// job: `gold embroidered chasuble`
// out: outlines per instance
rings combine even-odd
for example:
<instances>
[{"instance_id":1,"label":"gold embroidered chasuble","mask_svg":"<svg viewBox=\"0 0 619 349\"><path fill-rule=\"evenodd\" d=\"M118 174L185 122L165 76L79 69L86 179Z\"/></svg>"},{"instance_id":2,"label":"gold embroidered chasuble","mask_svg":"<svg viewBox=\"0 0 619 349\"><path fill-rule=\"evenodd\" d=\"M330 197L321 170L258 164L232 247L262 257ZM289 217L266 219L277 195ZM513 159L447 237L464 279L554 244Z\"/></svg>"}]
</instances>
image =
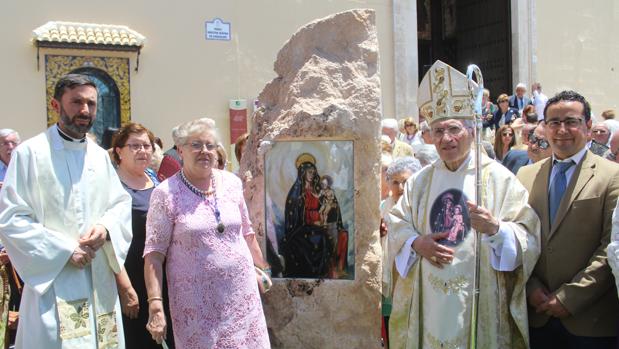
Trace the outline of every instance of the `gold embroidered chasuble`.
<instances>
[{"instance_id":1,"label":"gold embroidered chasuble","mask_svg":"<svg viewBox=\"0 0 619 349\"><path fill-rule=\"evenodd\" d=\"M475 233L470 227L465 200L474 201L475 179L474 154L461 168L454 172L449 171L440 160L420 171L407 181L403 197L391 211L391 229L389 233L389 259L384 267L393 266L395 257L401 250L408 239L413 236L441 232L449 232L448 238L438 241L455 250L453 262L442 269L436 268L423 258L417 257L404 278L394 271L393 306L390 321L390 347L398 349L437 348L467 348L471 326L470 322L473 287ZM478 348L528 348L528 330L525 285L539 255L540 222L534 211L527 203L528 195L525 189L510 172L501 165L484 156L482 160L482 206L490 210L494 216L515 233L516 243L521 263L514 271L496 271L490 263L490 253L495 253L488 243L481 242L481 254L478 339Z\"/></svg>"}]
</instances>

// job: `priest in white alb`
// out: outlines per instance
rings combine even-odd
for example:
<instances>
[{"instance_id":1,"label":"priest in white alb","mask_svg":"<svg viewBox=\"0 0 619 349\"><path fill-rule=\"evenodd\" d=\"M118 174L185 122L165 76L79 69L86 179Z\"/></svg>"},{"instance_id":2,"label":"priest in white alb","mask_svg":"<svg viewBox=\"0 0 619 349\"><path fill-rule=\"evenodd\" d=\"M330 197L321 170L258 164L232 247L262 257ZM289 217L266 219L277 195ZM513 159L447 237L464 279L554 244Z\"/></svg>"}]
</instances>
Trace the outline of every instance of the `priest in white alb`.
<instances>
[{"instance_id":1,"label":"priest in white alb","mask_svg":"<svg viewBox=\"0 0 619 349\"><path fill-rule=\"evenodd\" d=\"M481 203L475 204L475 156L473 148L475 128L470 87L475 89L479 88L461 73L438 60L424 77L418 91L418 103L430 126L432 138L440 158L408 179L403 195L391 212L391 229L389 233L389 268L394 262L397 272L394 276L393 307L390 322L390 347L394 349L407 348L468 348L473 324L471 320L474 286L476 229L481 233L480 278L477 348L528 348L528 333L525 285L539 255L540 222L535 212L527 203L528 193L510 171L484 155L481 161Z\"/></svg>"},{"instance_id":2,"label":"priest in white alb","mask_svg":"<svg viewBox=\"0 0 619 349\"><path fill-rule=\"evenodd\" d=\"M24 282L16 344L17 349L96 348L124 348L124 338L115 277L121 271L131 239L131 198L122 187L106 151L85 136L96 118L97 98L96 85L84 75L70 74L61 78L56 85L51 105L60 114L58 123L40 134L24 142L14 151L0 195L0 236L12 262Z\"/></svg>"}]
</instances>

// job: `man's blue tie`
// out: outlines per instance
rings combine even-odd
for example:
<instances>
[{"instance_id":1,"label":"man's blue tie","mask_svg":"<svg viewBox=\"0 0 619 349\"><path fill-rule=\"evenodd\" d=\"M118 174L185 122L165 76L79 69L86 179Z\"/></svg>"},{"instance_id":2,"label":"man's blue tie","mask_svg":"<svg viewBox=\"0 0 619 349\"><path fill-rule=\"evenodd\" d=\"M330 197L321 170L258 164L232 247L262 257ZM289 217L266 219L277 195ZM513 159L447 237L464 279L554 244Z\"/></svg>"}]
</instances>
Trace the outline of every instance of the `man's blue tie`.
<instances>
[{"instance_id":1,"label":"man's blue tie","mask_svg":"<svg viewBox=\"0 0 619 349\"><path fill-rule=\"evenodd\" d=\"M551 226L554 221L557 211L559 207L567 185L566 177L565 173L574 163L573 161L563 162L556 162L555 160L556 173L551 184L549 194L549 200L550 220Z\"/></svg>"}]
</instances>

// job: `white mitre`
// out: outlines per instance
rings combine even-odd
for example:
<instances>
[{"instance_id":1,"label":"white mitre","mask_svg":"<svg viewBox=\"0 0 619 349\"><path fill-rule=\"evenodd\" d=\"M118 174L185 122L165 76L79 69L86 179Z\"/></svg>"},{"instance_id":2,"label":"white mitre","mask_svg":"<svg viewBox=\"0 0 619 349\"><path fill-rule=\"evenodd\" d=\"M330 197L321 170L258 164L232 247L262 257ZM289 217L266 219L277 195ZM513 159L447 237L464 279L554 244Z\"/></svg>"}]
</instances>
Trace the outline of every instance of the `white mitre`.
<instances>
[{"instance_id":1,"label":"white mitre","mask_svg":"<svg viewBox=\"0 0 619 349\"><path fill-rule=\"evenodd\" d=\"M439 60L437 60L428 71L421 82L419 86L417 99L421 114L425 117L429 124L439 120L452 119L474 119L473 96L477 94L478 86L474 81L470 80L463 74L452 67Z\"/></svg>"}]
</instances>

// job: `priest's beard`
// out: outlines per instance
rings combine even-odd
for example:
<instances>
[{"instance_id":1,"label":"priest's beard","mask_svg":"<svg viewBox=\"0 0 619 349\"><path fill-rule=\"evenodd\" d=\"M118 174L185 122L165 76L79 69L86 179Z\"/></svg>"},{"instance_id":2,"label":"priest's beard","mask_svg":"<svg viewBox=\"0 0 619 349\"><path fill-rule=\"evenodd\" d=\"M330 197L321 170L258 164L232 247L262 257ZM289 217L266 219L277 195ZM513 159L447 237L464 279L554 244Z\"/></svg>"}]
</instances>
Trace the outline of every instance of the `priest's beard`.
<instances>
[{"instance_id":1,"label":"priest's beard","mask_svg":"<svg viewBox=\"0 0 619 349\"><path fill-rule=\"evenodd\" d=\"M73 116L69 116L61 106L60 113L60 119L62 120L64 128L68 131L77 135L83 135L87 133L91 128L94 122L94 118L87 114L78 114ZM76 119L88 120L88 125L80 125L75 123Z\"/></svg>"}]
</instances>

